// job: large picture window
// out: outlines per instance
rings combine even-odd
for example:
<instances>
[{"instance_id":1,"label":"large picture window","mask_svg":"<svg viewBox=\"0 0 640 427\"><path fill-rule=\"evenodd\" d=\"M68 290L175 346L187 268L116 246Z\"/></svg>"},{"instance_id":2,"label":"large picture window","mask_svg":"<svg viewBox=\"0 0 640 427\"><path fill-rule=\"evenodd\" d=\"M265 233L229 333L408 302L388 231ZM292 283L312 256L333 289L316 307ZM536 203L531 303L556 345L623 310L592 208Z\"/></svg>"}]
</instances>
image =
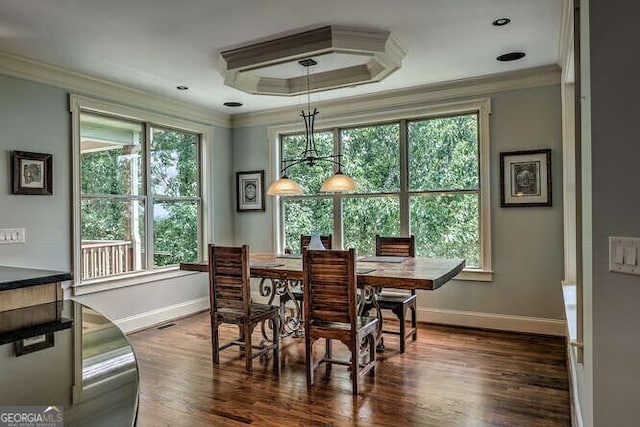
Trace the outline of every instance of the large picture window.
<instances>
[{"instance_id":1,"label":"large picture window","mask_svg":"<svg viewBox=\"0 0 640 427\"><path fill-rule=\"evenodd\" d=\"M145 120L140 117L132 118L101 111L79 108L77 112L76 164L78 173L75 180L78 191L76 198L79 204L76 250L77 284L160 271L183 262L195 261L201 258L202 213L200 159L202 135L191 129L181 129Z\"/></svg>"},{"instance_id":2,"label":"large picture window","mask_svg":"<svg viewBox=\"0 0 640 427\"><path fill-rule=\"evenodd\" d=\"M467 270L490 272L488 178L488 126L488 101L480 101L453 111L447 109L441 113L431 110L422 116L413 113L395 120L356 126L338 124L315 134L322 154L342 153L343 172L355 180L359 188L352 194L319 194L320 183L334 172L335 165L319 162L311 168L304 164L294 166L288 175L302 186L306 193L299 196L281 196L278 206L280 251L298 252L300 235L317 231L321 234L333 233L334 247L355 248L358 255L369 255L375 253L375 235L416 235L416 255L427 257L465 258ZM304 133L277 133L280 159L297 158L304 148Z\"/></svg>"}]
</instances>

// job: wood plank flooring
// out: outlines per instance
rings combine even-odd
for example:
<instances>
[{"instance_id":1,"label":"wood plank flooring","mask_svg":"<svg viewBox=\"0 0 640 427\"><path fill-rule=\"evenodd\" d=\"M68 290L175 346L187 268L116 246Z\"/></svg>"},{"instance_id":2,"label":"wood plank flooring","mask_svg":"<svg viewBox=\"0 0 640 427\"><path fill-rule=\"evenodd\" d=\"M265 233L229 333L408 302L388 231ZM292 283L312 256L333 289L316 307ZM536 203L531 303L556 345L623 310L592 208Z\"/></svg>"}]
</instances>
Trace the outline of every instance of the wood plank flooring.
<instances>
[{"instance_id":1,"label":"wood plank flooring","mask_svg":"<svg viewBox=\"0 0 640 427\"><path fill-rule=\"evenodd\" d=\"M139 363L141 386L138 425L142 427L175 426L351 426L570 426L570 406L564 342L562 338L497 332L419 324L418 341L409 344L405 353L399 355L397 337L385 334L386 351L379 354L375 380L368 377L362 381L360 397L352 397L347 367L334 366L330 378L325 378L323 365L316 372L316 384L312 391L307 392L304 359L304 339L286 338L282 350L283 368L279 378L272 371L272 360L254 360L254 373L246 373L238 350L234 348L222 351L220 367L214 368L211 363L210 332L208 312L176 321L172 327L145 330L129 336ZM333 354L347 359L346 348L336 342ZM224 341L235 334L236 329L222 327L221 337Z\"/></svg>"}]
</instances>

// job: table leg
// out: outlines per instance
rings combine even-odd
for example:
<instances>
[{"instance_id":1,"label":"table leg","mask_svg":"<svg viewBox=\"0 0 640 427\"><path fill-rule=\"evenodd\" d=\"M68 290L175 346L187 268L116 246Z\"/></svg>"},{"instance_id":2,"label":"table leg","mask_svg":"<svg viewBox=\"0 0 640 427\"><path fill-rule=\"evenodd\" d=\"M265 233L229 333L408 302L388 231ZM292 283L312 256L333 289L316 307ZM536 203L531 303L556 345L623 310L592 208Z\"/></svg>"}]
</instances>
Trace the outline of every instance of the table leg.
<instances>
[{"instance_id":1,"label":"table leg","mask_svg":"<svg viewBox=\"0 0 640 427\"><path fill-rule=\"evenodd\" d=\"M276 295L280 300L280 316L281 320L280 325L281 330L280 335L281 338L292 335L299 337L303 335L304 331L302 323L302 311L300 303L295 297L292 290L297 284L298 281L285 279L278 279L262 278L259 287L260 295L269 298L267 304L272 305ZM266 333L266 329L263 324L262 333L264 339L268 341L270 336Z\"/></svg>"},{"instance_id":2,"label":"table leg","mask_svg":"<svg viewBox=\"0 0 640 427\"><path fill-rule=\"evenodd\" d=\"M376 295L379 291L379 288L368 286L364 286L358 294L357 305L358 303L358 316L362 316L367 313L372 309L375 309L378 321L376 337L376 350L380 352L384 351L384 339L382 335L382 312L377 300Z\"/></svg>"}]
</instances>

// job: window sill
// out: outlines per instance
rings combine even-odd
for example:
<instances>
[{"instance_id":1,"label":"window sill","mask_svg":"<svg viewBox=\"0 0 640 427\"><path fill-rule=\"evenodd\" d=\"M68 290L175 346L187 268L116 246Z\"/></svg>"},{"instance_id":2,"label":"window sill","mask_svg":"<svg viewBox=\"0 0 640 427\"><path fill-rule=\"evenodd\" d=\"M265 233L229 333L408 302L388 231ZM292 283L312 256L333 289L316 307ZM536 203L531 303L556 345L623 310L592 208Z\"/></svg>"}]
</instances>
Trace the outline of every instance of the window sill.
<instances>
[{"instance_id":1,"label":"window sill","mask_svg":"<svg viewBox=\"0 0 640 427\"><path fill-rule=\"evenodd\" d=\"M82 283L77 283L72 286L74 296L85 295L93 293L107 291L125 287L138 285L151 282L170 279L192 275L198 272L180 270L179 267L176 266L156 271L135 273L123 276L97 279Z\"/></svg>"},{"instance_id":2,"label":"window sill","mask_svg":"<svg viewBox=\"0 0 640 427\"><path fill-rule=\"evenodd\" d=\"M471 281L490 282L493 280L493 271L489 270L469 269L465 269L451 280Z\"/></svg>"}]
</instances>

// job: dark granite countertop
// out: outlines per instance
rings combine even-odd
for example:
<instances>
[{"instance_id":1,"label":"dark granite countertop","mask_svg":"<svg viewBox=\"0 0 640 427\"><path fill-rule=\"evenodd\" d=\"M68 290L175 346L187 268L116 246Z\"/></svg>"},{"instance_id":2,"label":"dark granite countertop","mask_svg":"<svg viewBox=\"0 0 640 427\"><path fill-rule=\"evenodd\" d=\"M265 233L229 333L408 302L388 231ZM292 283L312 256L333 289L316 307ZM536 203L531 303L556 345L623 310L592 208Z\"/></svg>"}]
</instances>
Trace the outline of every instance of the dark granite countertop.
<instances>
[{"instance_id":1,"label":"dark granite countertop","mask_svg":"<svg viewBox=\"0 0 640 427\"><path fill-rule=\"evenodd\" d=\"M45 284L56 282L67 281L72 279L72 274L68 272L27 268L0 266L0 291Z\"/></svg>"}]
</instances>

